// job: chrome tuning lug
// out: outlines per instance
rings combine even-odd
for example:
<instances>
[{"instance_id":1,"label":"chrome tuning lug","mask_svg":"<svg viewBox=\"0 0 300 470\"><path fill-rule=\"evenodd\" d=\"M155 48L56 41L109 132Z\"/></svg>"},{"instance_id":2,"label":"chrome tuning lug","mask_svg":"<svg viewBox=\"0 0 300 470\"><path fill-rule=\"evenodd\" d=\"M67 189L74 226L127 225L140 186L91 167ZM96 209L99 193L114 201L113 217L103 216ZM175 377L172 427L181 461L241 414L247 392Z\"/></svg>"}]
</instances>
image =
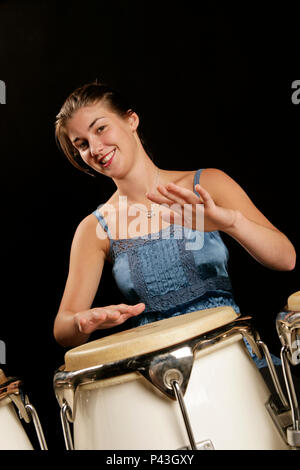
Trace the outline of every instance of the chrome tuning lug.
<instances>
[{"instance_id":1,"label":"chrome tuning lug","mask_svg":"<svg viewBox=\"0 0 300 470\"><path fill-rule=\"evenodd\" d=\"M290 446L296 448L300 448L300 416L297 396L291 372L290 365L295 366L300 363L300 291L299 291L289 297L287 306L277 316L276 323L276 327L280 341L282 345L281 352L281 357L283 373L291 411L293 424L287 428L287 440Z\"/></svg>"}]
</instances>

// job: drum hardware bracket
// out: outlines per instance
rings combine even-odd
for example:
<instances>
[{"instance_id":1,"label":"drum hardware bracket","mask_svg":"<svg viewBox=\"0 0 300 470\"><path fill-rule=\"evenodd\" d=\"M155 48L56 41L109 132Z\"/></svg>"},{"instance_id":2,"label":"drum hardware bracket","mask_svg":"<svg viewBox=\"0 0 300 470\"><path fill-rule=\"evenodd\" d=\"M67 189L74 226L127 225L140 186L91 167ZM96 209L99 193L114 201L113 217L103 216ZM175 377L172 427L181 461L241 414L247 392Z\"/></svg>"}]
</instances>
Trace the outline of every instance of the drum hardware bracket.
<instances>
[{"instance_id":1,"label":"drum hardware bracket","mask_svg":"<svg viewBox=\"0 0 300 470\"><path fill-rule=\"evenodd\" d=\"M181 411L185 426L188 436L190 444L190 449L193 450L197 450L197 447L188 415L183 397L181 391L179 384L176 380L172 380L171 383L173 389Z\"/></svg>"},{"instance_id":2,"label":"drum hardware bracket","mask_svg":"<svg viewBox=\"0 0 300 470\"><path fill-rule=\"evenodd\" d=\"M34 407L29 401L28 397L23 392L22 387L21 389L22 381L10 376L6 382L0 385L0 398L8 397L17 409L20 419L23 419L27 424L33 421L33 423L39 443L41 450L48 450L42 427L39 420L38 415Z\"/></svg>"},{"instance_id":3,"label":"drum hardware bracket","mask_svg":"<svg viewBox=\"0 0 300 470\"><path fill-rule=\"evenodd\" d=\"M172 382L176 381L180 386L181 393L184 395L188 384L193 364L194 358L193 349L187 345L180 346L180 345L166 352L162 351L158 354L148 356L147 361L143 361L143 365L137 366L136 370L146 378L154 386L171 399L176 399L176 396Z\"/></svg>"},{"instance_id":4,"label":"drum hardware bracket","mask_svg":"<svg viewBox=\"0 0 300 470\"><path fill-rule=\"evenodd\" d=\"M286 410L287 409L279 409L271 397L270 400L265 404L266 408L274 423L279 433L286 444L290 445L287 438L287 429L291 426L292 422L292 418L290 409Z\"/></svg>"},{"instance_id":5,"label":"drum hardware bracket","mask_svg":"<svg viewBox=\"0 0 300 470\"><path fill-rule=\"evenodd\" d=\"M25 405L25 398L23 392L21 388L21 380L19 380L14 377L9 377L6 382L2 383L0 386L0 398L8 397L14 404L17 408L20 419L24 419L25 422L28 423L30 422L30 418L26 410Z\"/></svg>"},{"instance_id":6,"label":"drum hardware bracket","mask_svg":"<svg viewBox=\"0 0 300 470\"><path fill-rule=\"evenodd\" d=\"M292 427L288 427L287 430L287 440L289 445L293 448L299 450L300 446L300 431L298 430L293 429Z\"/></svg>"},{"instance_id":7,"label":"drum hardware bracket","mask_svg":"<svg viewBox=\"0 0 300 470\"><path fill-rule=\"evenodd\" d=\"M35 408L30 402L27 395L24 395L21 389L19 395L13 394L9 396L18 409L20 417L23 418L26 423L30 423L32 419L33 424L37 437L41 450L48 450L46 442L41 424L37 413Z\"/></svg>"},{"instance_id":8,"label":"drum hardware bracket","mask_svg":"<svg viewBox=\"0 0 300 470\"><path fill-rule=\"evenodd\" d=\"M299 430L300 423L300 419L298 402L297 397L294 386L289 363L289 352L287 346L282 346L281 351L281 357L283 373L288 394L292 418L292 426L287 428L287 441L290 446L300 448L300 428Z\"/></svg>"},{"instance_id":9,"label":"drum hardware bracket","mask_svg":"<svg viewBox=\"0 0 300 470\"><path fill-rule=\"evenodd\" d=\"M64 438L65 443L66 447L66 450L74 450L74 446L72 438L72 434L70 428L70 420L68 416L69 415L71 411L66 401L64 399L64 401L61 408L60 413L61 420Z\"/></svg>"},{"instance_id":10,"label":"drum hardware bracket","mask_svg":"<svg viewBox=\"0 0 300 470\"><path fill-rule=\"evenodd\" d=\"M297 397L290 368L290 364L295 365L299 364L300 325L300 312L297 305L294 306L289 304L277 315L276 322L276 327L278 335L282 345L280 355L282 364L282 368L285 384L287 391L292 420L291 425L286 430L286 439L291 448L300 449L300 415Z\"/></svg>"},{"instance_id":11,"label":"drum hardware bracket","mask_svg":"<svg viewBox=\"0 0 300 470\"><path fill-rule=\"evenodd\" d=\"M268 411L279 432L286 443L291 447L300 447L299 413L299 410L295 391L288 361L289 356L287 347L283 346L281 350L281 359L284 378L289 400L289 404L283 392L271 357L267 346L260 340L256 342L262 350L267 362L267 364L277 395L281 403L280 410L273 400L271 400L265 405Z\"/></svg>"},{"instance_id":12,"label":"drum hardware bracket","mask_svg":"<svg viewBox=\"0 0 300 470\"><path fill-rule=\"evenodd\" d=\"M210 439L206 439L206 440L199 442L196 443L196 449L199 450L215 450L215 449L211 440ZM177 450L189 450L191 449L187 446L186 446L179 449Z\"/></svg>"},{"instance_id":13,"label":"drum hardware bracket","mask_svg":"<svg viewBox=\"0 0 300 470\"><path fill-rule=\"evenodd\" d=\"M276 327L279 338L281 343L285 348L285 354L292 365L296 365L299 364L299 356L300 334L300 312L290 310L286 308L277 315L276 322Z\"/></svg>"},{"instance_id":14,"label":"drum hardware bracket","mask_svg":"<svg viewBox=\"0 0 300 470\"><path fill-rule=\"evenodd\" d=\"M288 354L287 347L283 346L281 350L281 359L284 378L289 400L289 406L286 401L285 404L281 401L283 406L279 409L273 400L271 398L266 405L268 411L279 432L284 440L290 448L299 449L300 447L299 411L296 393L294 387L289 364L288 359L289 358Z\"/></svg>"},{"instance_id":15,"label":"drum hardware bracket","mask_svg":"<svg viewBox=\"0 0 300 470\"><path fill-rule=\"evenodd\" d=\"M269 350L267 346L264 342L259 339L256 342L261 349L266 360L268 369L274 386L278 397L281 403L282 407L285 411L289 410L289 405L281 387L276 370L273 363Z\"/></svg>"},{"instance_id":16,"label":"drum hardware bracket","mask_svg":"<svg viewBox=\"0 0 300 470\"><path fill-rule=\"evenodd\" d=\"M163 378L164 385L169 389L173 389L174 390L173 382L176 381L180 387L182 385L183 379L182 373L177 369L169 369L164 373Z\"/></svg>"},{"instance_id":17,"label":"drum hardware bracket","mask_svg":"<svg viewBox=\"0 0 300 470\"><path fill-rule=\"evenodd\" d=\"M190 449L197 450L196 444L183 396L186 390L189 380L194 360L194 355L192 347L187 345L185 345L178 347L178 346L167 352L159 354L149 358L149 361L142 368L138 368L138 371L157 388L170 398L177 400L187 433L190 445Z\"/></svg>"}]
</instances>

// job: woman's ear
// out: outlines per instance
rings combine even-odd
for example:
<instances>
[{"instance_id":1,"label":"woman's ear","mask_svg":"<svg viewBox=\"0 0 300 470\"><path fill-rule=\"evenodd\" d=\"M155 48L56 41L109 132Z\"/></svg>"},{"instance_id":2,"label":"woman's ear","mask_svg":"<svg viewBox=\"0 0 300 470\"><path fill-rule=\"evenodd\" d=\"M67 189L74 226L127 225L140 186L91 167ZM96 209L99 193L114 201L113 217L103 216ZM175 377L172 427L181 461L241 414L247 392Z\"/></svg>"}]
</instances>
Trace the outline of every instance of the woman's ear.
<instances>
[{"instance_id":1,"label":"woman's ear","mask_svg":"<svg viewBox=\"0 0 300 470\"><path fill-rule=\"evenodd\" d=\"M128 121L130 126L133 131L136 131L139 125L139 118L137 114L135 112L130 110L128 114Z\"/></svg>"}]
</instances>

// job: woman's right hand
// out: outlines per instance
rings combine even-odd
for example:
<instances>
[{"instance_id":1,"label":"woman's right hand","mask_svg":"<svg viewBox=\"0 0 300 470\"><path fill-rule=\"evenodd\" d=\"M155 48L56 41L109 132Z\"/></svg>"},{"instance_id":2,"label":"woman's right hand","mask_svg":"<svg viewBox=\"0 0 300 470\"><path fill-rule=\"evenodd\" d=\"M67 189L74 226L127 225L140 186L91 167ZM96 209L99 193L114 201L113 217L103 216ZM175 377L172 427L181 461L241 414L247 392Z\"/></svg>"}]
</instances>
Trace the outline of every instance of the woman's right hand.
<instances>
[{"instance_id":1,"label":"woman's right hand","mask_svg":"<svg viewBox=\"0 0 300 470\"><path fill-rule=\"evenodd\" d=\"M97 329L106 329L114 327L123 323L130 317L138 315L144 311L145 307L145 303L138 303L140 304L131 305L121 304L89 309L85 311L79 312L74 315L74 321L79 331L86 334L90 334Z\"/></svg>"}]
</instances>

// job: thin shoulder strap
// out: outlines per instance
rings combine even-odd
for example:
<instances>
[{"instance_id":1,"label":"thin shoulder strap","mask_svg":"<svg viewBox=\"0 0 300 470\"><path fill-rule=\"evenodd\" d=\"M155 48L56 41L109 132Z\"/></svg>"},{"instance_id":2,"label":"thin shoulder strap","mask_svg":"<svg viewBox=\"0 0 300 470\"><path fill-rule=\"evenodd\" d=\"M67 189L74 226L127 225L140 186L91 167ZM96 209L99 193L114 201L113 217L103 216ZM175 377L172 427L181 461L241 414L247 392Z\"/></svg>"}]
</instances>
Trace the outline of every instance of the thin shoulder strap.
<instances>
[{"instance_id":1,"label":"thin shoulder strap","mask_svg":"<svg viewBox=\"0 0 300 470\"><path fill-rule=\"evenodd\" d=\"M204 170L202 169L198 169L195 174L194 179L194 193L198 196L199 196L198 192L195 190L195 186L196 184L200 184L200 178L201 172Z\"/></svg>"},{"instance_id":2,"label":"thin shoulder strap","mask_svg":"<svg viewBox=\"0 0 300 470\"><path fill-rule=\"evenodd\" d=\"M109 238L111 238L111 235L109 230L108 227L107 223L104 218L100 212L101 207L105 204L102 204L97 207L97 208L93 213L96 217L103 228L107 233Z\"/></svg>"}]
</instances>

